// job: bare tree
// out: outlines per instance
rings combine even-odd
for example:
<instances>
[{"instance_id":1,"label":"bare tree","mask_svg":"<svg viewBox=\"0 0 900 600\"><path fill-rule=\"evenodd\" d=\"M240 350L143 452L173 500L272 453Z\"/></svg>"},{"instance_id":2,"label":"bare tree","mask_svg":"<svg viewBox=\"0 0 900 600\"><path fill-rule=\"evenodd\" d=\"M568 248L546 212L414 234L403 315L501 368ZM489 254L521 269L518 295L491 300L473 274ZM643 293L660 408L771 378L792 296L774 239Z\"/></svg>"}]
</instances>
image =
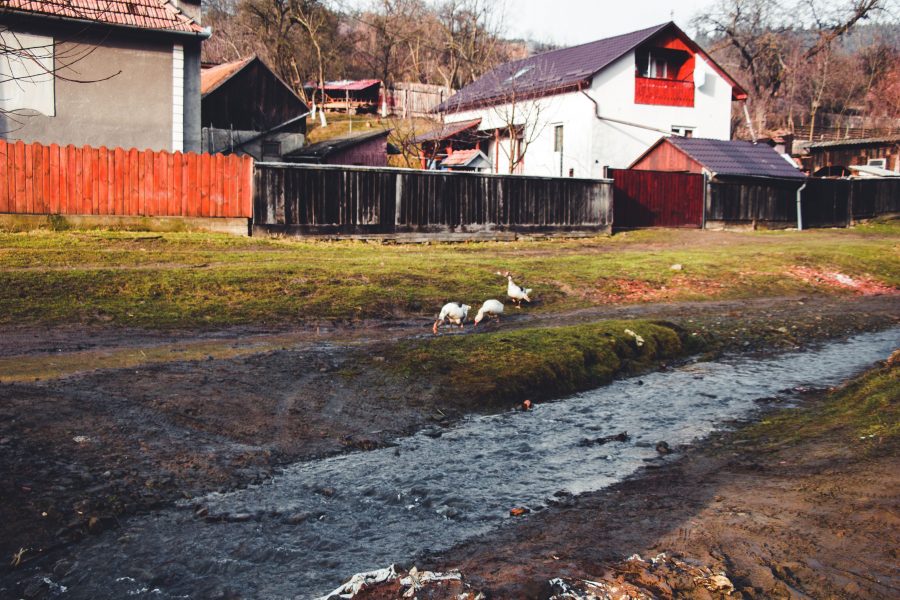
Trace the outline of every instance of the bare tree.
<instances>
[{"instance_id":1,"label":"bare tree","mask_svg":"<svg viewBox=\"0 0 900 600\"><path fill-rule=\"evenodd\" d=\"M516 173L524 163L528 149L541 135L549 124L546 115L555 101L552 97L542 97L534 93L532 82L542 80L540 64L532 64L523 67L512 73L495 71L487 77L497 77L497 88L504 89L505 93L491 102L497 102L492 108L492 117L490 121L498 122L499 126L495 131L495 143L506 158L510 175Z\"/></svg>"}]
</instances>

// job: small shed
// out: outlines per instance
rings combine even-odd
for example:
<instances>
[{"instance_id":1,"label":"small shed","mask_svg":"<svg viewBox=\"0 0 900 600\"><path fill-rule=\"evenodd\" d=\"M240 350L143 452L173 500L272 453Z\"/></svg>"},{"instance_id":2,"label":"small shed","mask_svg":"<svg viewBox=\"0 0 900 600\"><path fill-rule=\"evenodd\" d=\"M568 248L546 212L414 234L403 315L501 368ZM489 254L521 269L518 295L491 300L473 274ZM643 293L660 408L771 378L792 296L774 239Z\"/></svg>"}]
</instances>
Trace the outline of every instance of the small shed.
<instances>
[{"instance_id":1,"label":"small shed","mask_svg":"<svg viewBox=\"0 0 900 600\"><path fill-rule=\"evenodd\" d=\"M369 113L377 113L381 100L381 93L382 81L377 79L366 79L362 80L345 80L325 82L321 89L324 95L324 101L321 107L327 110L354 113L364 112ZM314 92L319 89L316 83L307 83L304 87L308 97L312 98ZM317 92L316 98L320 97Z\"/></svg>"},{"instance_id":2,"label":"small shed","mask_svg":"<svg viewBox=\"0 0 900 600\"><path fill-rule=\"evenodd\" d=\"M387 166L387 158L389 147L387 140L391 130L379 130L360 134L345 135L310 145L290 153L284 157L285 161L299 163L383 167Z\"/></svg>"},{"instance_id":3,"label":"small shed","mask_svg":"<svg viewBox=\"0 0 900 600\"><path fill-rule=\"evenodd\" d=\"M853 166L870 166L900 173L900 133L892 136L877 137L831 141L814 142L807 145L808 155L804 157L804 165L814 176L832 174L842 169L847 170Z\"/></svg>"},{"instance_id":4,"label":"small shed","mask_svg":"<svg viewBox=\"0 0 900 600\"><path fill-rule=\"evenodd\" d=\"M719 140L673 136L662 138L630 165L630 169L704 174L720 179L751 178L764 178L798 180L805 179L805 175L791 162L769 145L737 140Z\"/></svg>"},{"instance_id":5,"label":"small shed","mask_svg":"<svg viewBox=\"0 0 900 600\"><path fill-rule=\"evenodd\" d=\"M783 155L767 144L736 140L720 140L672 136L661 138L630 166L632 172L656 172L662 181L669 173L704 174L710 179L705 198L696 198L703 205L703 227L739 226L775 228L794 227L797 223L798 195L807 182L806 175L797 168L790 158ZM668 202L675 202L678 198L670 198ZM658 193L665 195L666 189Z\"/></svg>"},{"instance_id":6,"label":"small shed","mask_svg":"<svg viewBox=\"0 0 900 600\"><path fill-rule=\"evenodd\" d=\"M462 150L482 150L483 145L486 149L489 136L478 130L482 120L478 119L449 123L443 123L437 128L419 135L413 139L413 143L420 148L421 169L437 168L445 157Z\"/></svg>"},{"instance_id":7,"label":"small shed","mask_svg":"<svg viewBox=\"0 0 900 600\"><path fill-rule=\"evenodd\" d=\"M302 147L305 142L307 106L291 87L282 80L259 57L251 56L243 60L205 67L201 73L201 119L203 127L202 151L247 154L263 160L278 160L285 154Z\"/></svg>"},{"instance_id":8,"label":"small shed","mask_svg":"<svg viewBox=\"0 0 900 600\"><path fill-rule=\"evenodd\" d=\"M477 173L482 172L490 172L492 167L491 162L487 156L481 151L476 148L471 150L462 150L456 151L447 156L440 164L440 169L452 171L473 172Z\"/></svg>"}]
</instances>

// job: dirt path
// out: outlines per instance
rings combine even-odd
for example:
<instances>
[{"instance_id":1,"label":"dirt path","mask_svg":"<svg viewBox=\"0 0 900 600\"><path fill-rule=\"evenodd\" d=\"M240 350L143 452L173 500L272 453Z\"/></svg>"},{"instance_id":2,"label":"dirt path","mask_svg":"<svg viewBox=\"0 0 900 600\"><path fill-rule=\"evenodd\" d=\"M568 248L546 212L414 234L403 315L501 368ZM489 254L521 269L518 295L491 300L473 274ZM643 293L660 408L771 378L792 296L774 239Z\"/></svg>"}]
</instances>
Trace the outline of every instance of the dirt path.
<instances>
[{"instance_id":1,"label":"dirt path","mask_svg":"<svg viewBox=\"0 0 900 600\"><path fill-rule=\"evenodd\" d=\"M0 560L16 554L21 562L39 560L57 546L115 526L118 519L215 489L231 489L264 479L281 465L350 449L368 449L436 422L443 423L461 414L465 403L438 402L431 381L359 369L359 357L376 355L381 347L412 336L430 336L428 320L408 320L342 325L324 324L287 330L245 327L203 332L154 332L97 327L9 328L0 333ZM518 313L504 321L503 328L575 324L610 318L647 318L671 320L684 328L718 340L716 351L769 351L897 324L899 313L897 296L853 297L819 296L742 301L614 306L562 314Z\"/></svg>"}]
</instances>

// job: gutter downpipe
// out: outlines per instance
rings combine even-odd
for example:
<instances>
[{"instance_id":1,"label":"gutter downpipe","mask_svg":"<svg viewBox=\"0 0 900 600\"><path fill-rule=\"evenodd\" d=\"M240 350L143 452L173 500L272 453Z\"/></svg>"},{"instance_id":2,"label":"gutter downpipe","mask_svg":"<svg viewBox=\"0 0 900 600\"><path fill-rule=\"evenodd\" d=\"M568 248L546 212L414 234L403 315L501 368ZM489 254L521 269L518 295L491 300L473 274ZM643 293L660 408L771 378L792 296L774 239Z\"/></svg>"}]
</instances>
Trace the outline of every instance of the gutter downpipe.
<instances>
[{"instance_id":1,"label":"gutter downpipe","mask_svg":"<svg viewBox=\"0 0 900 600\"><path fill-rule=\"evenodd\" d=\"M803 230L802 213L801 194L803 190L807 187L808 182L804 181L803 185L797 190L796 195L797 226L799 232Z\"/></svg>"},{"instance_id":2,"label":"gutter downpipe","mask_svg":"<svg viewBox=\"0 0 900 600\"><path fill-rule=\"evenodd\" d=\"M605 121L648 130L661 133L667 136L672 136L673 132L633 122L607 117L601 116L599 112L599 105L597 101L584 90L582 88L581 93L593 103L595 108L595 116L598 120Z\"/></svg>"}]
</instances>

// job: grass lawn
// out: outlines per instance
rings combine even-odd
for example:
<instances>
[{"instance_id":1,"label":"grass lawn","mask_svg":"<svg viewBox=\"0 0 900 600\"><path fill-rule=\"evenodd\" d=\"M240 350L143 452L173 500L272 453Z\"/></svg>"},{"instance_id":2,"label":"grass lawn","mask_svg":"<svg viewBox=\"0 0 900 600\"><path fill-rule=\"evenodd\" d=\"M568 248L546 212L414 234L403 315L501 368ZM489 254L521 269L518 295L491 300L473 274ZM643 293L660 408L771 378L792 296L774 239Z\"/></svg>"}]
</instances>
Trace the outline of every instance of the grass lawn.
<instances>
[{"instance_id":1,"label":"grass lawn","mask_svg":"<svg viewBox=\"0 0 900 600\"><path fill-rule=\"evenodd\" d=\"M486 298L505 299L505 280L494 273L509 269L517 280L535 289L533 311L555 311L602 304L769 296L820 291L838 294L856 293L838 285L830 274L838 272L875 286L900 287L900 220L842 230L725 233L690 230L648 230L591 239L420 245L387 245L359 242L305 242L191 233L156 234L103 231L0 233L0 323L110 322L145 327L189 327L243 323L296 322L435 315L445 301L460 300L476 307Z\"/></svg>"}]
</instances>

